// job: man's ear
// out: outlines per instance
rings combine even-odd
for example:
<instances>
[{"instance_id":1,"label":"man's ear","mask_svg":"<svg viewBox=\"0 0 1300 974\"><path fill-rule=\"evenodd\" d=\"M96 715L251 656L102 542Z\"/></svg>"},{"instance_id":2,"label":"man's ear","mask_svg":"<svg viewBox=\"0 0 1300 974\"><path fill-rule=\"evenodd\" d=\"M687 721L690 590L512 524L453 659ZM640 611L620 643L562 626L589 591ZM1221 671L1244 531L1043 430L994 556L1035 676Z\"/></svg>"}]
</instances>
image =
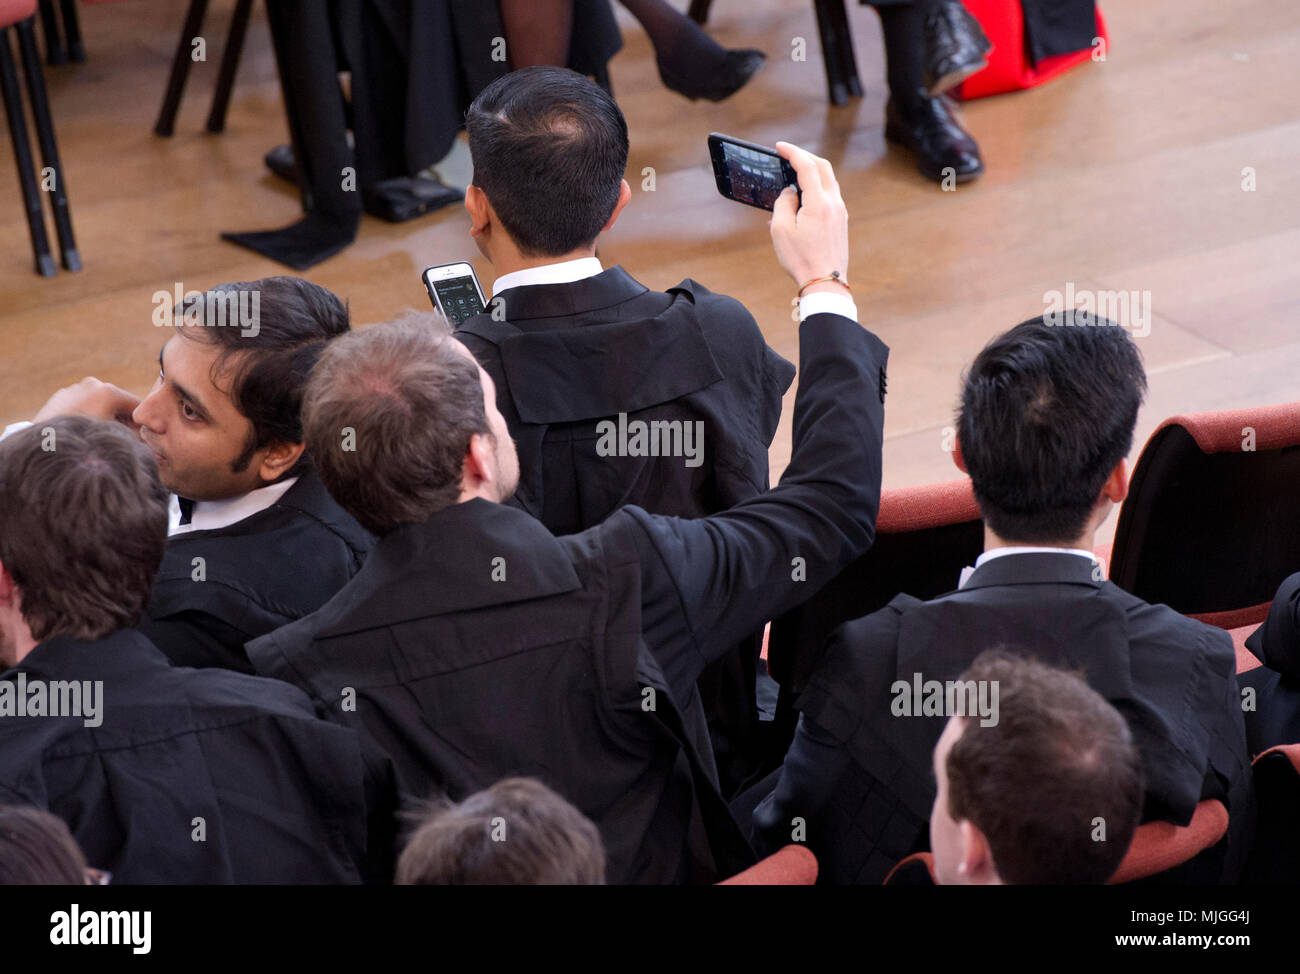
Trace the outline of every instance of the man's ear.
<instances>
[{"instance_id":1,"label":"man's ear","mask_svg":"<svg viewBox=\"0 0 1300 974\"><path fill-rule=\"evenodd\" d=\"M980 829L968 820L962 820L959 824L961 854L957 869L966 882L974 884L987 882L990 876L996 876L990 845Z\"/></svg>"},{"instance_id":2,"label":"man's ear","mask_svg":"<svg viewBox=\"0 0 1300 974\"><path fill-rule=\"evenodd\" d=\"M1102 489L1102 496L1116 504L1122 503L1126 498L1129 487L1129 480L1126 459L1121 459L1109 476Z\"/></svg>"},{"instance_id":3,"label":"man's ear","mask_svg":"<svg viewBox=\"0 0 1300 974\"><path fill-rule=\"evenodd\" d=\"M631 197L631 191L628 183L625 179L621 181L620 195L609 219L602 229L602 232L612 229L616 223L622 211L630 201Z\"/></svg>"},{"instance_id":4,"label":"man's ear","mask_svg":"<svg viewBox=\"0 0 1300 974\"><path fill-rule=\"evenodd\" d=\"M281 442L276 442L265 448L258 469L258 475L265 483L271 483L283 476L297 463L305 449L305 443L292 444Z\"/></svg>"},{"instance_id":5,"label":"man's ear","mask_svg":"<svg viewBox=\"0 0 1300 974\"><path fill-rule=\"evenodd\" d=\"M462 479L462 490L474 492L480 484L493 480L493 459L495 455L494 447L490 435L483 433L472 434L465 458Z\"/></svg>"},{"instance_id":6,"label":"man's ear","mask_svg":"<svg viewBox=\"0 0 1300 974\"><path fill-rule=\"evenodd\" d=\"M955 465L961 472L968 473L962 452L959 438L954 434L954 443L952 451L952 458Z\"/></svg>"},{"instance_id":7,"label":"man's ear","mask_svg":"<svg viewBox=\"0 0 1300 974\"><path fill-rule=\"evenodd\" d=\"M464 203L465 208L471 217L472 224L470 234L472 238L482 235L489 227L492 215L492 210L486 196L479 187L471 183L466 189Z\"/></svg>"}]
</instances>

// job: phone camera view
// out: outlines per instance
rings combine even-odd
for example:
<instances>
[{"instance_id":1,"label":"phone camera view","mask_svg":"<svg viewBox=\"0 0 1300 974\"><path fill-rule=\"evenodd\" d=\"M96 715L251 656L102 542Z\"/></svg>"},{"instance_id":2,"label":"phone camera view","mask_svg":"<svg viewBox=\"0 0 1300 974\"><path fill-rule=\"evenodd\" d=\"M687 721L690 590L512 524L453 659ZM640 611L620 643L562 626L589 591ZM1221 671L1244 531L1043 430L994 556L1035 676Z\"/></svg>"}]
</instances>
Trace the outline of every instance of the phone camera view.
<instances>
[{"instance_id":1,"label":"phone camera view","mask_svg":"<svg viewBox=\"0 0 1300 974\"><path fill-rule=\"evenodd\" d=\"M779 157L724 142L722 143L732 194L736 200L771 209L785 186L785 182Z\"/></svg>"},{"instance_id":2,"label":"phone camera view","mask_svg":"<svg viewBox=\"0 0 1300 974\"><path fill-rule=\"evenodd\" d=\"M474 316L481 313L484 309L473 280L469 278L459 278L444 282L439 282L434 285L444 314L453 327Z\"/></svg>"}]
</instances>

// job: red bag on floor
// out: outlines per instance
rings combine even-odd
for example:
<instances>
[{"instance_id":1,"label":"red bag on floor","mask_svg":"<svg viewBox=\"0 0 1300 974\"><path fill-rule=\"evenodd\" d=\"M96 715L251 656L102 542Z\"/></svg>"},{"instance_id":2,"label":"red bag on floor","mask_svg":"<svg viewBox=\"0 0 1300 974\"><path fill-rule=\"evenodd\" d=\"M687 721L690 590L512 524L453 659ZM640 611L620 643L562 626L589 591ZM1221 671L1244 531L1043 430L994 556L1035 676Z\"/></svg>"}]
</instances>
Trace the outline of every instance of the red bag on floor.
<instances>
[{"instance_id":1,"label":"red bag on floor","mask_svg":"<svg viewBox=\"0 0 1300 974\"><path fill-rule=\"evenodd\" d=\"M979 22L994 47L987 67L964 82L957 90L962 99L971 99L1036 87L1076 65L1091 59L1094 47L1090 46L1077 52L1048 57L1036 64L1030 58L1026 43L1023 11L1019 0L963 0L966 7ZM1103 52L1108 51L1110 40L1099 8L1096 13L1097 30Z\"/></svg>"}]
</instances>

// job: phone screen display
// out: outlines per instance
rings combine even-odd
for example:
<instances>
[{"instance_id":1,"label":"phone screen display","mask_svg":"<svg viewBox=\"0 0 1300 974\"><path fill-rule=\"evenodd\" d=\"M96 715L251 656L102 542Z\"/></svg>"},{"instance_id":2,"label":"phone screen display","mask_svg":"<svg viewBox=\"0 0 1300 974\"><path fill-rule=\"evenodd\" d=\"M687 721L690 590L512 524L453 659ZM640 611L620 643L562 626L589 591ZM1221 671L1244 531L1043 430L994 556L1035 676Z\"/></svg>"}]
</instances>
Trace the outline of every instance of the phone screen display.
<instances>
[{"instance_id":1,"label":"phone screen display","mask_svg":"<svg viewBox=\"0 0 1300 974\"><path fill-rule=\"evenodd\" d=\"M453 327L470 318L483 312L484 306L474 279L470 277L459 277L438 281L433 281L432 285L444 314Z\"/></svg>"},{"instance_id":2,"label":"phone screen display","mask_svg":"<svg viewBox=\"0 0 1300 974\"><path fill-rule=\"evenodd\" d=\"M735 200L771 210L777 198L786 186L781 157L724 141L720 141L732 196Z\"/></svg>"}]
</instances>

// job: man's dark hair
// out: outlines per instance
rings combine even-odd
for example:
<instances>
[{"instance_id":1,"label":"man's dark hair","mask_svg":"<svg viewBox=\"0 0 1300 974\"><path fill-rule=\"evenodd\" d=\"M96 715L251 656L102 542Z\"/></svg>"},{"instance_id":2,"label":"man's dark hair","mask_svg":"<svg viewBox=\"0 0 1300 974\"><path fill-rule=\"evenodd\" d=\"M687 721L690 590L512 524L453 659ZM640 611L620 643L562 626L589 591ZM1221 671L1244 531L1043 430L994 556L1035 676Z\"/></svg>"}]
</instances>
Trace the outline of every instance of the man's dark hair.
<instances>
[{"instance_id":1,"label":"man's dark hair","mask_svg":"<svg viewBox=\"0 0 1300 974\"><path fill-rule=\"evenodd\" d=\"M1042 317L1027 321L990 341L974 361L964 380L957 430L962 455L985 521L999 538L1031 543L1060 543L1076 539L1083 531L1109 475L1130 450L1138 410L1146 390L1146 378L1138 349L1122 327L1077 311L1070 326L1047 324Z\"/></svg>"},{"instance_id":2,"label":"man's dark hair","mask_svg":"<svg viewBox=\"0 0 1300 974\"><path fill-rule=\"evenodd\" d=\"M1102 884L1112 876L1129 847L1142 811L1144 790L1141 757L1120 714L1078 675L999 651L984 651L960 678L964 681L994 681L998 687L998 720L986 728L980 720L967 719L946 760L949 812L954 821L968 820L987 837L999 877L1008 884Z\"/></svg>"},{"instance_id":3,"label":"man's dark hair","mask_svg":"<svg viewBox=\"0 0 1300 974\"><path fill-rule=\"evenodd\" d=\"M238 411L252 422L253 433L240 456L232 464L232 473L246 470L255 451L273 443L302 443L301 404L307 377L328 340L349 332L349 313L345 304L330 291L304 279L278 275L254 281L219 284L191 302L183 300L174 312L179 334L216 344L221 350L213 368L213 378L229 371L231 398ZM255 328L241 328L234 304L242 300L247 311L256 295L257 319ZM298 476L311 466L307 452L283 477Z\"/></svg>"},{"instance_id":4,"label":"man's dark hair","mask_svg":"<svg viewBox=\"0 0 1300 974\"><path fill-rule=\"evenodd\" d=\"M0 886L53 885L84 885L86 881L86 864L83 854L63 821L50 813L34 807L0 804Z\"/></svg>"},{"instance_id":5,"label":"man's dark hair","mask_svg":"<svg viewBox=\"0 0 1300 974\"><path fill-rule=\"evenodd\" d=\"M538 66L510 72L488 85L471 104L465 120L474 170L473 182L485 195L523 256L562 256L593 243L610 217L619 198L629 150L627 125L614 98L589 79L564 67Z\"/></svg>"},{"instance_id":6,"label":"man's dark hair","mask_svg":"<svg viewBox=\"0 0 1300 974\"><path fill-rule=\"evenodd\" d=\"M61 416L11 435L0 443L0 561L12 576L21 593L23 617L37 643L60 635L92 641L136 624L148 600L167 537L169 493L158 479L157 466L148 448L122 425L78 416Z\"/></svg>"},{"instance_id":7,"label":"man's dark hair","mask_svg":"<svg viewBox=\"0 0 1300 974\"><path fill-rule=\"evenodd\" d=\"M370 532L381 537L403 524L418 523L459 500L465 457L473 434L490 434L479 370L474 360L451 335L444 318L432 312L410 312L393 321L374 325L331 342L322 354L308 382L304 398L303 419L306 442L321 479L333 498Z\"/></svg>"},{"instance_id":8,"label":"man's dark hair","mask_svg":"<svg viewBox=\"0 0 1300 974\"><path fill-rule=\"evenodd\" d=\"M509 777L457 804L437 806L412 836L398 861L396 885L604 885L607 856L596 826L564 798L535 779Z\"/></svg>"}]
</instances>

